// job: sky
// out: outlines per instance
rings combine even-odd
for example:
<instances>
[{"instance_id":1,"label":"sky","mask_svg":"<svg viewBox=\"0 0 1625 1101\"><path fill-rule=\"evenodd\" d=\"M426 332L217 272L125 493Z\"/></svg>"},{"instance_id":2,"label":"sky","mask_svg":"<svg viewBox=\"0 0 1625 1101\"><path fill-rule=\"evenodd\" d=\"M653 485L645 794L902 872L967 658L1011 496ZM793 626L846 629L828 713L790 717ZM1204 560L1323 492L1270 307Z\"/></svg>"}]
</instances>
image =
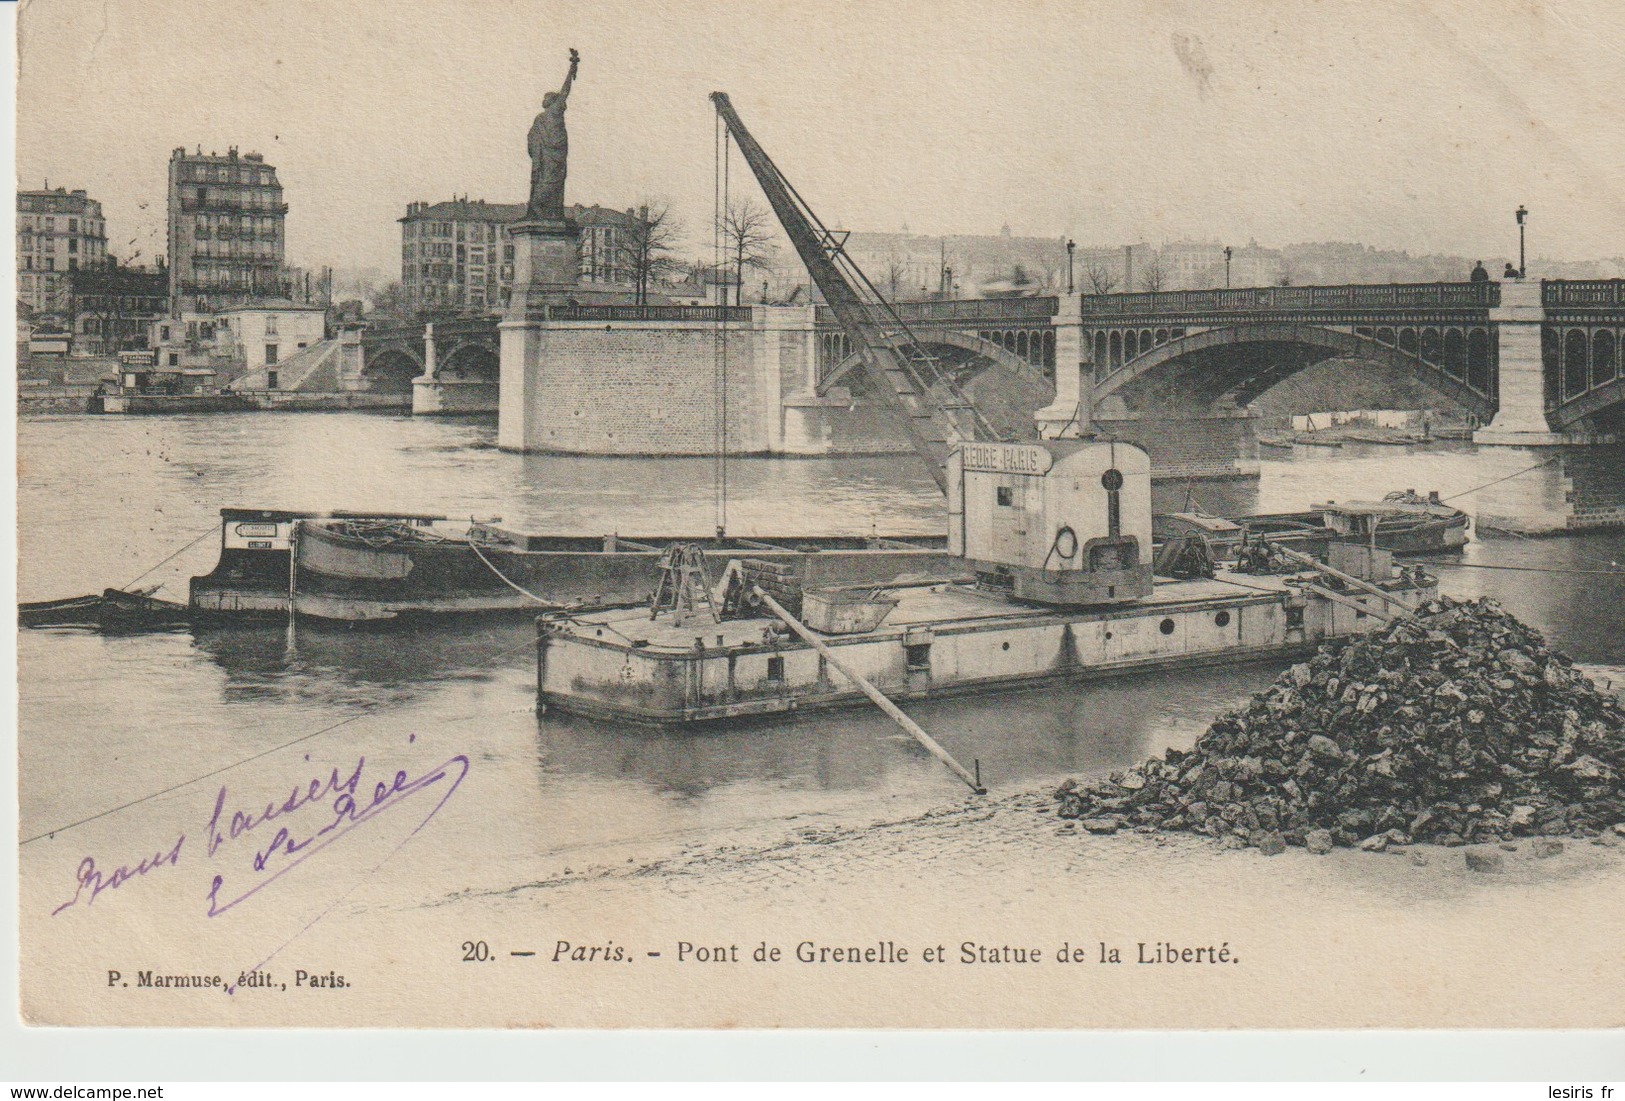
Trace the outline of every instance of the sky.
<instances>
[{"instance_id":1,"label":"sky","mask_svg":"<svg viewBox=\"0 0 1625 1101\"><path fill-rule=\"evenodd\" d=\"M569 201L626 208L653 196L670 200L687 227L685 254L708 255L714 178L712 90L726 90L747 126L828 225L855 230L1066 235L1086 246L1191 238L1240 245L1339 240L1426 253L1505 255L1516 249L1515 207L1529 207L1530 256L1579 261L1625 254L1625 5L1615 0L999 0L877 0L799 3L596 0L24 0L19 16L18 187L82 187L103 203L113 253L149 259L163 251L166 163L173 147L263 152L285 187L289 261L399 271L399 218L410 200L522 201L529 183L525 133L544 93L561 83L570 46L584 58L569 104ZM733 162L731 193L760 198L741 161Z\"/></svg>"}]
</instances>

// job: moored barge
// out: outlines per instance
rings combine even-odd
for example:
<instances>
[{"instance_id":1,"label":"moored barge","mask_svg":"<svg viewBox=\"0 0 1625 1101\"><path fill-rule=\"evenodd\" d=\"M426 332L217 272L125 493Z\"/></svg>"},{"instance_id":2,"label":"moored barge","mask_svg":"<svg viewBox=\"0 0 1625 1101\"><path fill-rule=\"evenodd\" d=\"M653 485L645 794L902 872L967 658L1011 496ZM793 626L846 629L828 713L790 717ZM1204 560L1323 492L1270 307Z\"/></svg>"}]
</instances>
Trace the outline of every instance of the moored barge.
<instances>
[{"instance_id":1,"label":"moored barge","mask_svg":"<svg viewBox=\"0 0 1625 1101\"><path fill-rule=\"evenodd\" d=\"M697 543L714 558L750 556L792 567L805 584L888 582L900 576L954 577L961 564L946 553L946 536L800 536L711 539L523 534L481 524L448 528L433 514L221 509L220 557L211 572L191 579L189 605L196 612L224 618L266 618L295 614L313 619L355 623L476 614L533 614L551 606L614 605L645 600L654 586L661 547L675 541Z\"/></svg>"},{"instance_id":2,"label":"moored barge","mask_svg":"<svg viewBox=\"0 0 1625 1101\"><path fill-rule=\"evenodd\" d=\"M603 718L661 724L685 724L855 704L867 698L852 673L887 695L910 698L1014 688L1093 676L1290 656L1330 639L1374 628L1436 596L1437 580L1418 569L1395 568L1390 553L1350 541L1331 544L1332 565L1297 576L1219 571L1194 579L1152 582L1149 458L1134 445L1084 440L1055 440L1024 444L974 443L954 451L949 464L950 545L976 582L889 586L858 597L874 614L853 607L851 587L794 590L772 584L770 571L746 561L728 571L757 601L725 601L720 613L698 606L543 615L538 632L538 706ZM798 598L805 623L766 613L780 597Z\"/></svg>"},{"instance_id":3,"label":"moored barge","mask_svg":"<svg viewBox=\"0 0 1625 1101\"><path fill-rule=\"evenodd\" d=\"M461 531L399 522L334 519L302 523L294 552L294 603L298 615L338 621L362 622L431 615L534 613L552 606L603 606L645 601L653 589L663 548L673 543L696 544L715 561L747 556L792 567L805 584L888 582L900 576L954 576L959 563L947 554L945 537L780 536L711 538L533 535L476 523Z\"/></svg>"},{"instance_id":4,"label":"moored barge","mask_svg":"<svg viewBox=\"0 0 1625 1101\"><path fill-rule=\"evenodd\" d=\"M1067 609L1025 604L960 583L892 590L896 606L878 629L855 634L827 634L823 640L848 664L893 698L908 699L1009 689L1135 672L1286 657L1311 651L1322 641L1380 627L1394 608L1359 589L1329 597L1315 578L1219 573L1213 578L1158 583L1148 599L1124 607ZM646 608L580 615L543 615L538 628L538 707L616 720L671 725L862 704L866 697L819 654L772 619L759 617L677 627L667 619L652 620ZM1391 597L1413 608L1437 595L1437 582L1417 569L1380 583Z\"/></svg>"}]
</instances>

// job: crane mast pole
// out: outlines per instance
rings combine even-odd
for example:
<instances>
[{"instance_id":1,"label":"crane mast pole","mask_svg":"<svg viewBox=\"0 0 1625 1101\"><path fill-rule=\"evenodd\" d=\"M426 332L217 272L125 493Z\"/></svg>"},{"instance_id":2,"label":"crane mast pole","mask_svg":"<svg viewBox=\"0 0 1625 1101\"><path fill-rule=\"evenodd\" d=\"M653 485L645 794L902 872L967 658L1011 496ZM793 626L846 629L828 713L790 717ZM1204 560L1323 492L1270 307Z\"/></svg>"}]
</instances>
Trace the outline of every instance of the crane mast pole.
<instances>
[{"instance_id":1,"label":"crane mast pole","mask_svg":"<svg viewBox=\"0 0 1625 1101\"><path fill-rule=\"evenodd\" d=\"M947 491L946 459L954 447L963 442L996 440L1001 438L983 416L978 413L937 359L924 349L906 324L844 250L845 233L827 229L750 133L724 93L714 92L710 97L807 270L860 356L877 392L904 425L914 449L922 456L941 490Z\"/></svg>"}]
</instances>

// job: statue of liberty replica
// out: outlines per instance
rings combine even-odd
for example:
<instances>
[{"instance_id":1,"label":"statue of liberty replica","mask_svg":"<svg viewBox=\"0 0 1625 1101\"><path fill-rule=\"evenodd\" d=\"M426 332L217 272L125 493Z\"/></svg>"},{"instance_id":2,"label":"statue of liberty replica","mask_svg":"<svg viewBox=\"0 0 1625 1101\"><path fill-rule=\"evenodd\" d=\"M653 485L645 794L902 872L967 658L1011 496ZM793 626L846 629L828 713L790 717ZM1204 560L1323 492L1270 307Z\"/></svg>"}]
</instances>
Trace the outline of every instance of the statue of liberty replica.
<instances>
[{"instance_id":1,"label":"statue of liberty replica","mask_svg":"<svg viewBox=\"0 0 1625 1101\"><path fill-rule=\"evenodd\" d=\"M564 201L567 170L568 144L565 116L568 98L579 67L579 53L571 48L568 73L560 90L544 95L542 108L528 131L527 146L531 161L530 193L523 218L507 228L515 247L515 277L507 312L511 319L544 316L546 305L571 304L579 295L578 227L568 218Z\"/></svg>"},{"instance_id":2,"label":"statue of liberty replica","mask_svg":"<svg viewBox=\"0 0 1625 1101\"><path fill-rule=\"evenodd\" d=\"M579 67L579 53L572 47L567 76L558 92L548 92L543 97L542 110L536 117L529 131L527 145L532 164L530 195L525 217L526 221L562 221L566 220L564 200L568 153L568 138L565 117L568 97Z\"/></svg>"}]
</instances>

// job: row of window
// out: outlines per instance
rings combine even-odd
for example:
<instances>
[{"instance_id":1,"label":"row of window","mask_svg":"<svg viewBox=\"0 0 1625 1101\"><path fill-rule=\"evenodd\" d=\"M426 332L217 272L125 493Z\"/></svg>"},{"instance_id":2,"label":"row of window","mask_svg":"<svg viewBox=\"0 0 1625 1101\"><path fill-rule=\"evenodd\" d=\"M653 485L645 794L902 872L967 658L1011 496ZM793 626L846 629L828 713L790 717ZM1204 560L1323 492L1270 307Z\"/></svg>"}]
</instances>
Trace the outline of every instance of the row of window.
<instances>
[{"instance_id":1,"label":"row of window","mask_svg":"<svg viewBox=\"0 0 1625 1101\"><path fill-rule=\"evenodd\" d=\"M187 182L211 182L269 186L275 183L274 168L261 166L181 164L177 166L178 179Z\"/></svg>"},{"instance_id":2,"label":"row of window","mask_svg":"<svg viewBox=\"0 0 1625 1101\"><path fill-rule=\"evenodd\" d=\"M55 251L56 242L63 238L35 237L28 234L21 234L18 239L18 251L25 253L38 251L49 254ZM101 253L103 243L94 239L87 239L84 251L87 255L96 255ZM66 238L68 254L77 254L81 251L79 247L81 241L80 237Z\"/></svg>"},{"instance_id":3,"label":"row of window","mask_svg":"<svg viewBox=\"0 0 1625 1101\"><path fill-rule=\"evenodd\" d=\"M280 211L284 205L281 201L279 192L254 192L244 193L228 192L222 193L218 188L211 192L209 188L199 187L196 191L195 200L182 206L204 206L227 209Z\"/></svg>"},{"instance_id":4,"label":"row of window","mask_svg":"<svg viewBox=\"0 0 1625 1101\"><path fill-rule=\"evenodd\" d=\"M86 207L99 205L80 196L46 195L25 195L18 195L18 210L29 212L46 211L60 213L67 211L79 211Z\"/></svg>"},{"instance_id":5,"label":"row of window","mask_svg":"<svg viewBox=\"0 0 1625 1101\"><path fill-rule=\"evenodd\" d=\"M187 254L194 258L237 259L278 259L282 254L281 243L275 239L257 240L244 240L233 238L227 238L219 241L199 240L178 258L183 262Z\"/></svg>"}]
</instances>

